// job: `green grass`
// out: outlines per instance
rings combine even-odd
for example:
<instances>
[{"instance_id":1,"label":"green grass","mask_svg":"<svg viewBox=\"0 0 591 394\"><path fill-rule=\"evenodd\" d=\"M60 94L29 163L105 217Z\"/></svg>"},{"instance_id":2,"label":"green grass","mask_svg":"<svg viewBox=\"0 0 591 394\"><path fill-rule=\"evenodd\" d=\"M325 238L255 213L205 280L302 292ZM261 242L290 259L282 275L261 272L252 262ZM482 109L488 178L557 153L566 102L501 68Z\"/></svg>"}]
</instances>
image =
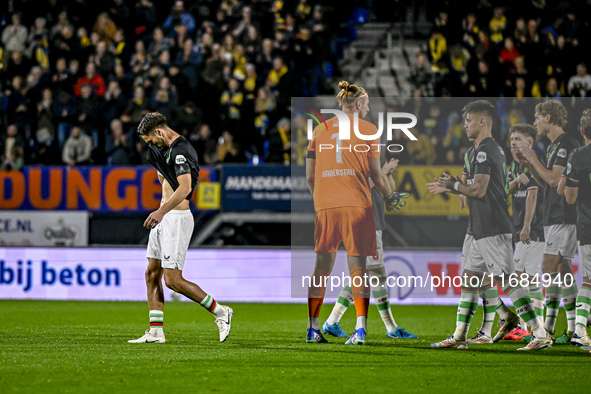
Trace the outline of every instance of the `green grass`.
<instances>
[{"instance_id":1,"label":"green grass","mask_svg":"<svg viewBox=\"0 0 591 394\"><path fill-rule=\"evenodd\" d=\"M568 345L555 345L552 349L531 353L515 352L522 343L507 342L491 345L473 345L467 350L448 349L436 350L429 348L429 343L443 339L452 333L455 322L455 307L420 306L392 307L400 326L420 336L419 340L393 340L385 337L385 330L375 307L370 306L368 341L367 346L344 346L345 338L329 338L330 344L306 344L304 340L307 310L305 305L233 304L235 316L232 332L227 342L219 344L217 329L211 315L193 303L167 303L165 309L166 344L127 344L126 340L139 337L147 327L147 307L146 303L89 302L0 301L2 323L0 330L0 392L199 392L208 391L231 392L293 391L350 392L354 391L411 392L420 391L459 392L587 392L590 384L591 354ZM354 326L354 311L352 307L343 318L343 327L349 334ZM330 305L322 309L321 322L329 315ZM480 308L473 325L479 326L482 313ZM561 332L565 325L562 315L556 328Z\"/></svg>"}]
</instances>

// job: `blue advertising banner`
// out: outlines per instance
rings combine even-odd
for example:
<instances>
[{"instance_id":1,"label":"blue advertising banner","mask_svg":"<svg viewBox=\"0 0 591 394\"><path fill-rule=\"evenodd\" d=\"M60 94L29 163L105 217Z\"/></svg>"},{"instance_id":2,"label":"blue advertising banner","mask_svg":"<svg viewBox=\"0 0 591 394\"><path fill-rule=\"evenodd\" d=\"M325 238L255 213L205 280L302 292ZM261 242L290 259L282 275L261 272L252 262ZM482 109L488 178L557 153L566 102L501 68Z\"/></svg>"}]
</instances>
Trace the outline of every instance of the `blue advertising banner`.
<instances>
[{"instance_id":1,"label":"blue advertising banner","mask_svg":"<svg viewBox=\"0 0 591 394\"><path fill-rule=\"evenodd\" d=\"M237 211L241 212L252 211L264 211L287 212L291 211L291 170L289 166L272 165L264 166L225 165L222 169L222 209L226 211Z\"/></svg>"}]
</instances>

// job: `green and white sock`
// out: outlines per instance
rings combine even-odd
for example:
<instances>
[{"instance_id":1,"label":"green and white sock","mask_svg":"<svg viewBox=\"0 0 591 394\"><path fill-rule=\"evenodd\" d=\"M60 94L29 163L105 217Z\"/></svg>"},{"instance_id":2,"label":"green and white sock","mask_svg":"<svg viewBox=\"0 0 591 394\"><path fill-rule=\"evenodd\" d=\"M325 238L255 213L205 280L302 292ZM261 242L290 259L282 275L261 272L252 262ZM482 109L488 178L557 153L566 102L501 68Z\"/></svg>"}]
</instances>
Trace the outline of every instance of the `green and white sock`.
<instances>
[{"instance_id":1,"label":"green and white sock","mask_svg":"<svg viewBox=\"0 0 591 394\"><path fill-rule=\"evenodd\" d=\"M518 314L523 320L527 326L531 327L535 336L542 338L546 336L543 326L542 319L536 314L533 303L526 290L526 289L519 285L515 287L507 286L502 289L510 298Z\"/></svg>"},{"instance_id":2,"label":"green and white sock","mask_svg":"<svg viewBox=\"0 0 591 394\"><path fill-rule=\"evenodd\" d=\"M492 329L494 322L497 308L498 304L498 291L496 286L490 283L486 283L480 291L480 296L483 301L483 310L484 308L483 322L482 326L480 330L481 331L488 336L492 336Z\"/></svg>"},{"instance_id":3,"label":"green and white sock","mask_svg":"<svg viewBox=\"0 0 591 394\"><path fill-rule=\"evenodd\" d=\"M224 311L220 304L217 303L214 298L209 295L205 295L207 296L200 302L201 307L202 306L216 317L222 317L224 313Z\"/></svg>"},{"instance_id":4,"label":"green and white sock","mask_svg":"<svg viewBox=\"0 0 591 394\"><path fill-rule=\"evenodd\" d=\"M332 325L338 323L348 308L354 301L351 290L351 286L345 286L341 291L339 295L338 299L333 308L330 315L327 320L328 325Z\"/></svg>"},{"instance_id":5,"label":"green and white sock","mask_svg":"<svg viewBox=\"0 0 591 394\"><path fill-rule=\"evenodd\" d=\"M544 310L544 295L541 286L534 284L529 284L529 293L533 303L537 315L543 318Z\"/></svg>"},{"instance_id":6,"label":"green and white sock","mask_svg":"<svg viewBox=\"0 0 591 394\"><path fill-rule=\"evenodd\" d=\"M388 333L393 333L398 327L393 317L390 307L389 299L388 294L388 290L386 286L386 276L380 275L374 275L378 277L378 286L372 288L372 293L377 307L380 315L384 323Z\"/></svg>"},{"instance_id":7,"label":"green and white sock","mask_svg":"<svg viewBox=\"0 0 591 394\"><path fill-rule=\"evenodd\" d=\"M584 282L579 290L578 295L576 302L578 305L576 309L576 323L574 332L580 337L587 336L587 323L590 315L591 305L591 283Z\"/></svg>"},{"instance_id":8,"label":"green and white sock","mask_svg":"<svg viewBox=\"0 0 591 394\"><path fill-rule=\"evenodd\" d=\"M573 274L573 282L571 286L566 287L562 287L562 299L567 319L567 331L574 332L576 320L576 310L577 296L578 290L576 282Z\"/></svg>"},{"instance_id":9,"label":"green and white sock","mask_svg":"<svg viewBox=\"0 0 591 394\"><path fill-rule=\"evenodd\" d=\"M559 274L558 272L554 272L549 275L550 281L550 285L546 289L545 293L546 311L546 316L544 324L545 329L551 334L554 334L555 329L555 325L560 305L561 295L561 289L558 285L554 284Z\"/></svg>"},{"instance_id":10,"label":"green and white sock","mask_svg":"<svg viewBox=\"0 0 591 394\"><path fill-rule=\"evenodd\" d=\"M500 318L506 320L510 318L514 314L504 303L500 297L499 295L497 298L497 307L496 311Z\"/></svg>"},{"instance_id":11,"label":"green and white sock","mask_svg":"<svg viewBox=\"0 0 591 394\"><path fill-rule=\"evenodd\" d=\"M478 288L463 286L461 292L461 299L457 311L456 328L454 334L454 338L457 340L464 341L468 332L472 318L478 306L479 290Z\"/></svg>"},{"instance_id":12,"label":"green and white sock","mask_svg":"<svg viewBox=\"0 0 591 394\"><path fill-rule=\"evenodd\" d=\"M149 310L150 330L150 334L154 336L163 336L163 319L164 315L163 311L157 310Z\"/></svg>"}]
</instances>

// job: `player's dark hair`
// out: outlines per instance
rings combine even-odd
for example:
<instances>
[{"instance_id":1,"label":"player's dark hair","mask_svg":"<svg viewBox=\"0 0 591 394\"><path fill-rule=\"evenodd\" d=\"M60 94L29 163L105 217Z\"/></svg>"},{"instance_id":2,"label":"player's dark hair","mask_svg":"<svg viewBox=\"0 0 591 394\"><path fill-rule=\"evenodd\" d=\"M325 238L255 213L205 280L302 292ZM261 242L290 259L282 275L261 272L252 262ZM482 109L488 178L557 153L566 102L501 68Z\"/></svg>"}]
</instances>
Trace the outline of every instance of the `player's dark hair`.
<instances>
[{"instance_id":1,"label":"player's dark hair","mask_svg":"<svg viewBox=\"0 0 591 394\"><path fill-rule=\"evenodd\" d=\"M496 114L496 110L495 106L486 100L478 100L468 103L463 109L463 118L465 118L467 114L481 114L487 116L492 122L495 118Z\"/></svg>"},{"instance_id":2,"label":"player's dark hair","mask_svg":"<svg viewBox=\"0 0 591 394\"><path fill-rule=\"evenodd\" d=\"M145 115L138 126L137 131L138 135L148 135L153 132L157 128L168 127L167 120L165 116L158 112L153 112Z\"/></svg>"},{"instance_id":3,"label":"player's dark hair","mask_svg":"<svg viewBox=\"0 0 591 394\"><path fill-rule=\"evenodd\" d=\"M537 133L535 128L531 125L527 124L519 123L511 126L509 130L510 135L511 134L517 132L522 134L527 137L531 138L535 141Z\"/></svg>"},{"instance_id":4,"label":"player's dark hair","mask_svg":"<svg viewBox=\"0 0 591 394\"><path fill-rule=\"evenodd\" d=\"M567 125L567 112L565 107L560 101L556 100L549 100L544 102L538 103L535 108L535 111L544 116L548 114L550 115L549 123L553 124L562 128Z\"/></svg>"},{"instance_id":5,"label":"player's dark hair","mask_svg":"<svg viewBox=\"0 0 591 394\"><path fill-rule=\"evenodd\" d=\"M583 135L584 135L589 138L591 138L591 109L585 109L582 114L580 121L580 126L582 130Z\"/></svg>"},{"instance_id":6,"label":"player's dark hair","mask_svg":"<svg viewBox=\"0 0 591 394\"><path fill-rule=\"evenodd\" d=\"M337 96L337 100L339 104L343 107L351 106L355 104L355 102L359 100L360 97L365 96L366 92L364 88L358 85L350 85L349 82L343 80L339 82L338 88L341 89Z\"/></svg>"}]
</instances>

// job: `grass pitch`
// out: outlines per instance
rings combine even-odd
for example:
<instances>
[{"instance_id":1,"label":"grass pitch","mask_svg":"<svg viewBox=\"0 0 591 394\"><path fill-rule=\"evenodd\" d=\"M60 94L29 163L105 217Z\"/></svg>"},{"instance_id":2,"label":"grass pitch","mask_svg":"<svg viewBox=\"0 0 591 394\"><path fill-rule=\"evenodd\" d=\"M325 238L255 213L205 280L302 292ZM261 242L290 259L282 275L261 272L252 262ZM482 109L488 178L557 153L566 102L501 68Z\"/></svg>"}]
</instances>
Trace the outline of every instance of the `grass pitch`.
<instances>
[{"instance_id":1,"label":"grass pitch","mask_svg":"<svg viewBox=\"0 0 591 394\"><path fill-rule=\"evenodd\" d=\"M330 344L306 344L305 336L307 310L305 305L231 304L235 311L232 332L226 343L220 343L213 317L194 303L166 303L165 311L166 344L127 344L127 340L141 336L147 327L148 313L147 303L95 302L0 301L3 320L0 330L0 392L233 392L317 391L324 392L405 392L428 391L449 392L587 392L591 384L591 354L568 345L556 345L551 349L530 353L515 352L524 344L505 341L492 345L471 345L468 350L446 349L430 349L429 344L451 335L455 322L455 307L429 306L393 306L393 312L399 325L420 336L419 340L393 340L386 337L384 327L374 306L370 306L368 342L365 346L344 346L345 338L329 338ZM352 307L343 318L342 327L350 334L355 324L354 311ZM320 319L324 322L332 306L325 304ZM565 328L564 311L557 325L557 333ZM482 311L480 307L472 325L479 326Z\"/></svg>"}]
</instances>

